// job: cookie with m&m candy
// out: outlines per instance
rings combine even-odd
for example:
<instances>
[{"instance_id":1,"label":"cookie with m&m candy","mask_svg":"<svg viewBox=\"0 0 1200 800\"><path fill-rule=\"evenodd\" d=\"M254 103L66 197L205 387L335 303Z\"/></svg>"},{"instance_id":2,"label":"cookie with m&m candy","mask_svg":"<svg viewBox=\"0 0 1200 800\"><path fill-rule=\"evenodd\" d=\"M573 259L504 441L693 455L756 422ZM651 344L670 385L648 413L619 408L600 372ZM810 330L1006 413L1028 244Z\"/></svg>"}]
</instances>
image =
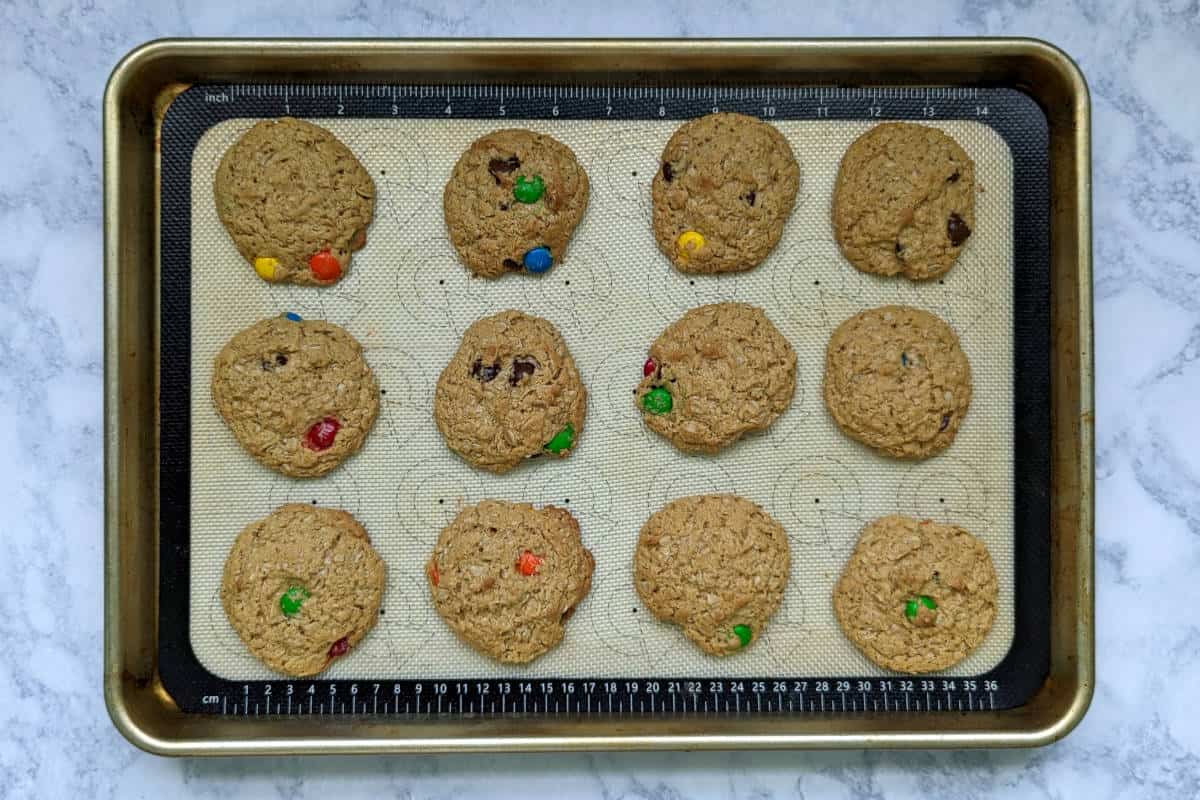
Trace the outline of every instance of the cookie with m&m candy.
<instances>
[{"instance_id":1,"label":"cookie with m&m candy","mask_svg":"<svg viewBox=\"0 0 1200 800\"><path fill-rule=\"evenodd\" d=\"M539 509L529 504L487 500L465 508L441 532L425 570L433 606L450 629L469 646L503 663L527 663L556 646L565 635L567 622L590 589L594 562L591 554L583 545L578 522L567 510L549 506Z\"/></svg>"},{"instance_id":2,"label":"cookie with m&m candy","mask_svg":"<svg viewBox=\"0 0 1200 800\"><path fill-rule=\"evenodd\" d=\"M474 322L465 332L458 349L440 375L434 393L433 418L448 447L474 467L503 474L529 459L543 456L565 458L572 454L583 430L587 404L587 390L562 334L547 320L510 309Z\"/></svg>"},{"instance_id":3,"label":"cookie with m&m candy","mask_svg":"<svg viewBox=\"0 0 1200 800\"><path fill-rule=\"evenodd\" d=\"M995 619L999 593L998 579L989 551L982 541L958 526L894 515L874 520L864 528L833 590L833 604L836 618L845 635L866 657L883 668L909 673L942 671L964 660L986 640Z\"/></svg>"},{"instance_id":4,"label":"cookie with m&m candy","mask_svg":"<svg viewBox=\"0 0 1200 800\"><path fill-rule=\"evenodd\" d=\"M666 328L649 348L649 357L642 367L642 378L634 393L634 400L646 426L684 452L716 452L750 432L766 429L789 407L795 391L796 355L790 344L760 308L740 303L721 303L694 308Z\"/></svg>"},{"instance_id":5,"label":"cookie with m&m candy","mask_svg":"<svg viewBox=\"0 0 1200 800\"><path fill-rule=\"evenodd\" d=\"M377 621L385 584L385 566L361 524L346 511L288 503L265 518L251 523L238 535L226 559L220 590L221 602L231 625L254 656L275 672L298 677L320 673L335 659L347 655L367 634Z\"/></svg>"},{"instance_id":6,"label":"cookie with m&m candy","mask_svg":"<svg viewBox=\"0 0 1200 800\"><path fill-rule=\"evenodd\" d=\"M756 641L779 606L788 581L790 565L789 543L783 527L761 507L739 496L726 494L685 497L672 501L652 515L642 527L634 554L634 585L643 603L655 617L679 625L688 639L706 652L722 656L739 652Z\"/></svg>"},{"instance_id":7,"label":"cookie with m&m candy","mask_svg":"<svg viewBox=\"0 0 1200 800\"><path fill-rule=\"evenodd\" d=\"M213 181L217 213L241 255L264 281L328 286L346 276L353 252L365 246L367 228L374 216L375 182L351 150L325 128L300 120L287 117L260 121L247 130L224 154Z\"/></svg>"},{"instance_id":8,"label":"cookie with m&m candy","mask_svg":"<svg viewBox=\"0 0 1200 800\"><path fill-rule=\"evenodd\" d=\"M455 165L443 193L444 216L449 237L462 263L474 274L488 278L500 277L508 272L543 273L565 260L568 244L587 207L589 192L588 176L570 147L547 135L524 129L495 130L472 143Z\"/></svg>"},{"instance_id":9,"label":"cookie with m&m candy","mask_svg":"<svg viewBox=\"0 0 1200 800\"><path fill-rule=\"evenodd\" d=\"M800 182L800 169L787 139L771 124L738 113L715 113L685 122L670 138L661 154L660 167L651 184L652 228L660 249L679 272L707 274L746 271L761 263L777 245L793 209Z\"/></svg>"},{"instance_id":10,"label":"cookie with m&m candy","mask_svg":"<svg viewBox=\"0 0 1200 800\"><path fill-rule=\"evenodd\" d=\"M211 388L214 405L244 449L264 465L290 477L315 477L327 473L359 449L375 422L379 408L379 386L358 341L341 327L324 321L303 319L290 313L262 320L232 337L215 359Z\"/></svg>"}]
</instances>

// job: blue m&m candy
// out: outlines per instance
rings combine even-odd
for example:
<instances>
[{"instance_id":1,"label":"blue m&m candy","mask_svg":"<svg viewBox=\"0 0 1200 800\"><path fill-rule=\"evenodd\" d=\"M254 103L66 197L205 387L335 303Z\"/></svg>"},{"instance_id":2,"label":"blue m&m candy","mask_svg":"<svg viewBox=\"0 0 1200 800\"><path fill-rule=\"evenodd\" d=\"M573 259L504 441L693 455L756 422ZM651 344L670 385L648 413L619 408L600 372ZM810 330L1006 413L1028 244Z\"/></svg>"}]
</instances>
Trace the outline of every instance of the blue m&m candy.
<instances>
[{"instance_id":1,"label":"blue m&m candy","mask_svg":"<svg viewBox=\"0 0 1200 800\"><path fill-rule=\"evenodd\" d=\"M544 246L540 246L532 249L523 255L523 265L530 273L542 273L549 270L553 263L553 259L550 250Z\"/></svg>"},{"instance_id":2,"label":"blue m&m candy","mask_svg":"<svg viewBox=\"0 0 1200 800\"><path fill-rule=\"evenodd\" d=\"M287 320L295 322L301 321L301 316L293 312L286 312L284 315Z\"/></svg>"}]
</instances>

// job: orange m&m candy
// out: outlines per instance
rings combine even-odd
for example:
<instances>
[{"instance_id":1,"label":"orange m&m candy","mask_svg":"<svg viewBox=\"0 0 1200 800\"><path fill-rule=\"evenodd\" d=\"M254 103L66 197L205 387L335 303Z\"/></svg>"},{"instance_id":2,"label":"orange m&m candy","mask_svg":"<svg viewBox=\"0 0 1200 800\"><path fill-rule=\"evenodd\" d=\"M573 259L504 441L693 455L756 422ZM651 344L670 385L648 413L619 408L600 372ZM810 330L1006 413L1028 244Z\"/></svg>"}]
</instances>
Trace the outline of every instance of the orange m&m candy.
<instances>
[{"instance_id":1,"label":"orange m&m candy","mask_svg":"<svg viewBox=\"0 0 1200 800\"><path fill-rule=\"evenodd\" d=\"M329 281L337 279L341 274L341 265L329 250L324 250L312 255L309 260L310 271L318 280Z\"/></svg>"}]
</instances>

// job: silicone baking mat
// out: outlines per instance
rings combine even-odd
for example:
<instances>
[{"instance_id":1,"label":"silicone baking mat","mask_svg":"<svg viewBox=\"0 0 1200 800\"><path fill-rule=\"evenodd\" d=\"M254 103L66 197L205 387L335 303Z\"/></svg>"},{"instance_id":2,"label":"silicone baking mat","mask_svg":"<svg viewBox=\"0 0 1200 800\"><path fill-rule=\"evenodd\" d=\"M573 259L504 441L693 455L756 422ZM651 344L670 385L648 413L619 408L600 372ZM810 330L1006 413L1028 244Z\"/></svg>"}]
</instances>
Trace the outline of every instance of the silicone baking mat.
<instances>
[{"instance_id":1,"label":"silicone baking mat","mask_svg":"<svg viewBox=\"0 0 1200 800\"><path fill-rule=\"evenodd\" d=\"M377 182L377 214L347 279L325 289L266 284L241 259L216 216L211 185L220 156L261 114L212 120L200 131L187 163L189 294L187 558L186 618L179 620L198 665L213 677L236 683L280 680L250 655L226 620L217 594L225 557L239 531L285 502L307 502L347 509L363 523L387 565L388 579L380 622L359 646L320 677L331 681L524 680L673 676L733 680L759 676L896 677L870 663L843 636L832 615L831 589L864 523L890 512L957 523L986 541L1000 578L997 622L982 646L946 676L987 675L1009 654L1016 629L1017 493L1014 486L1016 162L1012 145L987 119L927 119L955 138L977 164L977 225L957 264L943 279L919 284L861 274L841 258L829 224L832 185L842 152L878 119L786 119L774 105L760 110L789 140L802 170L801 189L779 247L751 272L717 277L678 274L657 250L649 226L649 188L664 143L680 122L671 118L639 119L566 119L561 100L547 119L476 119L444 115L316 118L352 149ZM233 334L257 320L288 311L339 323L361 340L384 393L379 421L360 453L324 478L294 481L264 468L241 449L212 406L209 390L213 357ZM568 507L597 563L592 587L558 647L526 667L502 666L455 639L432 609L422 569L439 531L464 504L497 498ZM631 560L639 529L648 515L676 496L732 491L759 503L786 527L793 569L782 606L754 647L727 659L705 655L642 607L631 583ZM536 314L558 325L591 392L585 428L575 453L567 460L535 460L501 477L475 470L447 450L431 418L432 390L467 324L508 307ZM669 322L696 305L733 300L759 305L791 341L798 355L797 391L790 409L771 428L713 456L685 456L643 427L631 400L649 344ZM840 434L823 407L821 384L825 344L836 325L859 309L900 302L932 311L955 327L972 367L973 401L953 446L937 457L916 463L884 458ZM564 260L543 276L511 275L492 282L474 278L457 262L442 219L441 191L456 157L479 135L507 126L536 128L568 144L590 176L591 201ZM164 216L164 229L182 224Z\"/></svg>"}]
</instances>

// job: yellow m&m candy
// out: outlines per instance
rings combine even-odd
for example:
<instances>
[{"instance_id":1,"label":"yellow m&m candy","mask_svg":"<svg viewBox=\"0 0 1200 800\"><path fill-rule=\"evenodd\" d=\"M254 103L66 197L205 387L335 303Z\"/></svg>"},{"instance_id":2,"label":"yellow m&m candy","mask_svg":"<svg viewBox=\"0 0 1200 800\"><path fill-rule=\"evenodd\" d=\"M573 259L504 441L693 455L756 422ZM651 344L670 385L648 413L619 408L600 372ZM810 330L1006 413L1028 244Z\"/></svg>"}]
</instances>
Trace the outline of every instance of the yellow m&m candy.
<instances>
[{"instance_id":1,"label":"yellow m&m candy","mask_svg":"<svg viewBox=\"0 0 1200 800\"><path fill-rule=\"evenodd\" d=\"M258 275L265 280L272 282L275 278L276 269L279 263L277 259L269 257L259 257L254 259L254 267Z\"/></svg>"},{"instance_id":2,"label":"yellow m&m candy","mask_svg":"<svg viewBox=\"0 0 1200 800\"><path fill-rule=\"evenodd\" d=\"M681 233L677 240L677 248L682 259L686 260L691 256L703 248L705 244L705 240L702 234L693 230L689 230Z\"/></svg>"}]
</instances>

